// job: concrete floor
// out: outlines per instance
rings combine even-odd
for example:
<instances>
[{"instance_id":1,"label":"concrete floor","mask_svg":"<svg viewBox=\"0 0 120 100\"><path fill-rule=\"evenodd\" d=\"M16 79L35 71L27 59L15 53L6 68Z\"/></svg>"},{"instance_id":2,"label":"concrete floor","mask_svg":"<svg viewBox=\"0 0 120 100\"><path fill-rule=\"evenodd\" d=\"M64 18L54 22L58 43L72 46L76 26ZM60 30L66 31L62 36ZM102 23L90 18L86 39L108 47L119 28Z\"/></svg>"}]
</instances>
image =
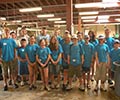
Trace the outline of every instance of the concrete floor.
<instances>
[{"instance_id":1,"label":"concrete floor","mask_svg":"<svg viewBox=\"0 0 120 100\"><path fill-rule=\"evenodd\" d=\"M42 91L40 90L41 84L38 80L37 85L38 88L35 90L29 91L28 88L30 86L26 86L22 87L21 86L17 89L13 89L12 87L9 87L9 90L7 92L2 90L3 89L2 85L3 87L3 83L1 80L0 85L0 100L120 100L120 98L116 96L115 95L113 91L111 90L110 90L107 92L101 92L97 95L96 93L93 93L90 91L83 92L79 91L76 84L74 84L74 87L72 91L63 92L61 89L55 90L50 91L52 92Z\"/></svg>"}]
</instances>

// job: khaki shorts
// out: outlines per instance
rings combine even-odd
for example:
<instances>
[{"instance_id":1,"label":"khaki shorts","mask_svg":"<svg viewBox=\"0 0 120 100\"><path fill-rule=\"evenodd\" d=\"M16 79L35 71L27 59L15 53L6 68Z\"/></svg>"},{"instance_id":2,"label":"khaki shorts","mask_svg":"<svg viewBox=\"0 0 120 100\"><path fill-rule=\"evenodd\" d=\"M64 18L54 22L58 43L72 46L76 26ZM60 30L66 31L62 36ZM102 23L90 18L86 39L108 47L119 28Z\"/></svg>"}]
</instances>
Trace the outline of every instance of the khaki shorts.
<instances>
[{"instance_id":1,"label":"khaki shorts","mask_svg":"<svg viewBox=\"0 0 120 100\"><path fill-rule=\"evenodd\" d=\"M106 73L107 75L107 66L106 65L108 64L104 63L100 63L98 67L97 65L95 78L97 81L100 80L104 82L106 81L107 77Z\"/></svg>"},{"instance_id":2,"label":"khaki shorts","mask_svg":"<svg viewBox=\"0 0 120 100\"><path fill-rule=\"evenodd\" d=\"M68 73L70 78L72 78L75 74L77 77L81 77L82 75L82 69L81 65L79 66L74 66L70 65L69 68Z\"/></svg>"},{"instance_id":3,"label":"khaki shorts","mask_svg":"<svg viewBox=\"0 0 120 100\"><path fill-rule=\"evenodd\" d=\"M2 69L3 76L6 77L8 76L8 69L10 73L11 74L15 74L16 72L16 60L11 60L13 61L5 62L7 61L2 61L3 64Z\"/></svg>"}]
</instances>

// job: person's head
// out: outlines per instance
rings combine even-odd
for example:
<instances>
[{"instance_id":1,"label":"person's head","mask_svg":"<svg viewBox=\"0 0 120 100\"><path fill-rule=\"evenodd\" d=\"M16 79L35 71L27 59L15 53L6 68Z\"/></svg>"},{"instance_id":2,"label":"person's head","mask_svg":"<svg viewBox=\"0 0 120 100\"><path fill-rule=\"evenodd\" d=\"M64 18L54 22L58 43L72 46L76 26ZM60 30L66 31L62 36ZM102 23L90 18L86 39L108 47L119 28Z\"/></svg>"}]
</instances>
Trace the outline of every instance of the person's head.
<instances>
[{"instance_id":1,"label":"person's head","mask_svg":"<svg viewBox=\"0 0 120 100\"><path fill-rule=\"evenodd\" d=\"M73 34L72 36L72 40L73 44L77 44L78 42L78 38L76 34Z\"/></svg>"},{"instance_id":2,"label":"person's head","mask_svg":"<svg viewBox=\"0 0 120 100\"><path fill-rule=\"evenodd\" d=\"M52 36L50 40L50 45L51 43L54 44L57 42L58 42L57 37L56 36Z\"/></svg>"},{"instance_id":3,"label":"person's head","mask_svg":"<svg viewBox=\"0 0 120 100\"><path fill-rule=\"evenodd\" d=\"M10 37L10 29L9 28L5 28L4 31L5 33L5 37L8 38Z\"/></svg>"},{"instance_id":4,"label":"person's head","mask_svg":"<svg viewBox=\"0 0 120 100\"><path fill-rule=\"evenodd\" d=\"M107 28L105 30L105 36L107 39L110 35L111 30Z\"/></svg>"},{"instance_id":5,"label":"person's head","mask_svg":"<svg viewBox=\"0 0 120 100\"><path fill-rule=\"evenodd\" d=\"M65 42L68 43L71 41L71 35L70 34L66 34L64 38Z\"/></svg>"},{"instance_id":6,"label":"person's head","mask_svg":"<svg viewBox=\"0 0 120 100\"><path fill-rule=\"evenodd\" d=\"M25 38L23 38L23 40L22 38L20 42L22 47L26 47L26 45L27 43Z\"/></svg>"},{"instance_id":7,"label":"person's head","mask_svg":"<svg viewBox=\"0 0 120 100\"><path fill-rule=\"evenodd\" d=\"M84 37L85 43L88 43L90 39L89 35L85 35Z\"/></svg>"},{"instance_id":8,"label":"person's head","mask_svg":"<svg viewBox=\"0 0 120 100\"><path fill-rule=\"evenodd\" d=\"M116 48L116 49L120 46L120 42L117 38L114 42L114 48Z\"/></svg>"},{"instance_id":9,"label":"person's head","mask_svg":"<svg viewBox=\"0 0 120 100\"><path fill-rule=\"evenodd\" d=\"M103 44L105 41L105 36L101 35L99 35L98 40L99 40L99 44Z\"/></svg>"},{"instance_id":10,"label":"person's head","mask_svg":"<svg viewBox=\"0 0 120 100\"><path fill-rule=\"evenodd\" d=\"M34 44L35 42L35 37L36 36L32 35L30 37L30 44Z\"/></svg>"},{"instance_id":11,"label":"person's head","mask_svg":"<svg viewBox=\"0 0 120 100\"><path fill-rule=\"evenodd\" d=\"M13 31L10 33L11 37L11 38L16 39L16 37L17 37L15 32Z\"/></svg>"},{"instance_id":12,"label":"person's head","mask_svg":"<svg viewBox=\"0 0 120 100\"><path fill-rule=\"evenodd\" d=\"M42 30L42 35L46 35L47 34L47 30L46 27L43 27Z\"/></svg>"},{"instance_id":13,"label":"person's head","mask_svg":"<svg viewBox=\"0 0 120 100\"><path fill-rule=\"evenodd\" d=\"M39 46L41 47L45 47L46 46L46 42L45 39L41 39L39 42Z\"/></svg>"},{"instance_id":14,"label":"person's head","mask_svg":"<svg viewBox=\"0 0 120 100\"><path fill-rule=\"evenodd\" d=\"M50 40L50 49L53 50L58 50L59 43L56 36L52 36Z\"/></svg>"},{"instance_id":15,"label":"person's head","mask_svg":"<svg viewBox=\"0 0 120 100\"><path fill-rule=\"evenodd\" d=\"M78 40L82 40L83 38L83 33L82 32L78 32L77 34Z\"/></svg>"},{"instance_id":16,"label":"person's head","mask_svg":"<svg viewBox=\"0 0 120 100\"><path fill-rule=\"evenodd\" d=\"M90 40L93 40L94 41L96 37L95 36L95 32L92 30L91 29L88 33L89 37L90 35Z\"/></svg>"},{"instance_id":17,"label":"person's head","mask_svg":"<svg viewBox=\"0 0 120 100\"><path fill-rule=\"evenodd\" d=\"M22 27L21 30L21 36L23 36L27 34L27 32L26 27Z\"/></svg>"},{"instance_id":18,"label":"person's head","mask_svg":"<svg viewBox=\"0 0 120 100\"><path fill-rule=\"evenodd\" d=\"M60 34L60 30L58 29L57 28L54 32L54 35L57 36Z\"/></svg>"}]
</instances>

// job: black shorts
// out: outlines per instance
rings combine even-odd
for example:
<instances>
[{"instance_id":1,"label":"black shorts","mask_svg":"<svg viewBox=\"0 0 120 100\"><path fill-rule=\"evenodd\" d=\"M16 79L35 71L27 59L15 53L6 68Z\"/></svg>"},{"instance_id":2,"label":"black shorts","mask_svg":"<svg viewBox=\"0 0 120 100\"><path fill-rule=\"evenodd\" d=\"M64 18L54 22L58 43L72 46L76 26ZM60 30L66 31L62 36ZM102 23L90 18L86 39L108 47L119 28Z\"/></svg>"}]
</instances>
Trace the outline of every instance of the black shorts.
<instances>
[{"instance_id":1,"label":"black shorts","mask_svg":"<svg viewBox=\"0 0 120 100\"><path fill-rule=\"evenodd\" d=\"M87 73L90 72L90 67L82 67L82 71L83 73Z\"/></svg>"}]
</instances>

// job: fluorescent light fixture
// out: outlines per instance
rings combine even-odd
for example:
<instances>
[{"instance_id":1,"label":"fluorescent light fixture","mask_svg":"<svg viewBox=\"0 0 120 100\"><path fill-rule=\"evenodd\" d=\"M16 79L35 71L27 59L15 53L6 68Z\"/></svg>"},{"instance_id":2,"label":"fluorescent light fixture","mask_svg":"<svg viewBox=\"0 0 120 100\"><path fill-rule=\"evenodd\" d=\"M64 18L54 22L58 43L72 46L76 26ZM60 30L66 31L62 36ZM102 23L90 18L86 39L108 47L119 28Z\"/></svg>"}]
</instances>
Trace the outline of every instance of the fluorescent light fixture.
<instances>
[{"instance_id":1,"label":"fluorescent light fixture","mask_svg":"<svg viewBox=\"0 0 120 100\"><path fill-rule=\"evenodd\" d=\"M116 18L115 20L120 22L120 18Z\"/></svg>"},{"instance_id":2,"label":"fluorescent light fixture","mask_svg":"<svg viewBox=\"0 0 120 100\"><path fill-rule=\"evenodd\" d=\"M0 17L0 20L6 20L6 18L4 17Z\"/></svg>"},{"instance_id":3,"label":"fluorescent light fixture","mask_svg":"<svg viewBox=\"0 0 120 100\"><path fill-rule=\"evenodd\" d=\"M83 20L83 22L94 22L96 20L93 19L91 20Z\"/></svg>"},{"instance_id":4,"label":"fluorescent light fixture","mask_svg":"<svg viewBox=\"0 0 120 100\"><path fill-rule=\"evenodd\" d=\"M58 21L62 19L60 18L52 18L48 19L48 21Z\"/></svg>"},{"instance_id":5,"label":"fluorescent light fixture","mask_svg":"<svg viewBox=\"0 0 120 100\"><path fill-rule=\"evenodd\" d=\"M15 20L11 22L16 22L19 23L23 21L20 20Z\"/></svg>"},{"instance_id":6,"label":"fluorescent light fixture","mask_svg":"<svg viewBox=\"0 0 120 100\"><path fill-rule=\"evenodd\" d=\"M108 15L100 15L99 17L98 15L98 20L105 19L109 19L110 16Z\"/></svg>"},{"instance_id":7,"label":"fluorescent light fixture","mask_svg":"<svg viewBox=\"0 0 120 100\"><path fill-rule=\"evenodd\" d=\"M102 23L109 22L109 20L105 19L101 20L103 19L95 21L98 23Z\"/></svg>"},{"instance_id":8,"label":"fluorescent light fixture","mask_svg":"<svg viewBox=\"0 0 120 100\"><path fill-rule=\"evenodd\" d=\"M102 0L102 2L119 2L119 0Z\"/></svg>"},{"instance_id":9,"label":"fluorescent light fixture","mask_svg":"<svg viewBox=\"0 0 120 100\"><path fill-rule=\"evenodd\" d=\"M97 2L95 3L87 3L79 4L75 4L75 8L101 8L112 7L116 7L120 5L116 2L104 2L106 3L101 2Z\"/></svg>"},{"instance_id":10,"label":"fluorescent light fixture","mask_svg":"<svg viewBox=\"0 0 120 100\"><path fill-rule=\"evenodd\" d=\"M28 12L39 11L43 9L40 7L35 7L33 8L27 8L19 9L20 12Z\"/></svg>"},{"instance_id":11,"label":"fluorescent light fixture","mask_svg":"<svg viewBox=\"0 0 120 100\"><path fill-rule=\"evenodd\" d=\"M56 21L53 23L58 23L58 24L62 23L66 23L66 21Z\"/></svg>"},{"instance_id":12,"label":"fluorescent light fixture","mask_svg":"<svg viewBox=\"0 0 120 100\"><path fill-rule=\"evenodd\" d=\"M54 17L54 14L44 14L42 15L37 15L37 17L41 18L50 17Z\"/></svg>"},{"instance_id":13,"label":"fluorescent light fixture","mask_svg":"<svg viewBox=\"0 0 120 100\"><path fill-rule=\"evenodd\" d=\"M79 15L92 15L100 13L97 11L91 11L93 12L80 12Z\"/></svg>"},{"instance_id":14,"label":"fluorescent light fixture","mask_svg":"<svg viewBox=\"0 0 120 100\"><path fill-rule=\"evenodd\" d=\"M94 19L98 16L84 16L82 17L80 18L82 19Z\"/></svg>"}]
</instances>

